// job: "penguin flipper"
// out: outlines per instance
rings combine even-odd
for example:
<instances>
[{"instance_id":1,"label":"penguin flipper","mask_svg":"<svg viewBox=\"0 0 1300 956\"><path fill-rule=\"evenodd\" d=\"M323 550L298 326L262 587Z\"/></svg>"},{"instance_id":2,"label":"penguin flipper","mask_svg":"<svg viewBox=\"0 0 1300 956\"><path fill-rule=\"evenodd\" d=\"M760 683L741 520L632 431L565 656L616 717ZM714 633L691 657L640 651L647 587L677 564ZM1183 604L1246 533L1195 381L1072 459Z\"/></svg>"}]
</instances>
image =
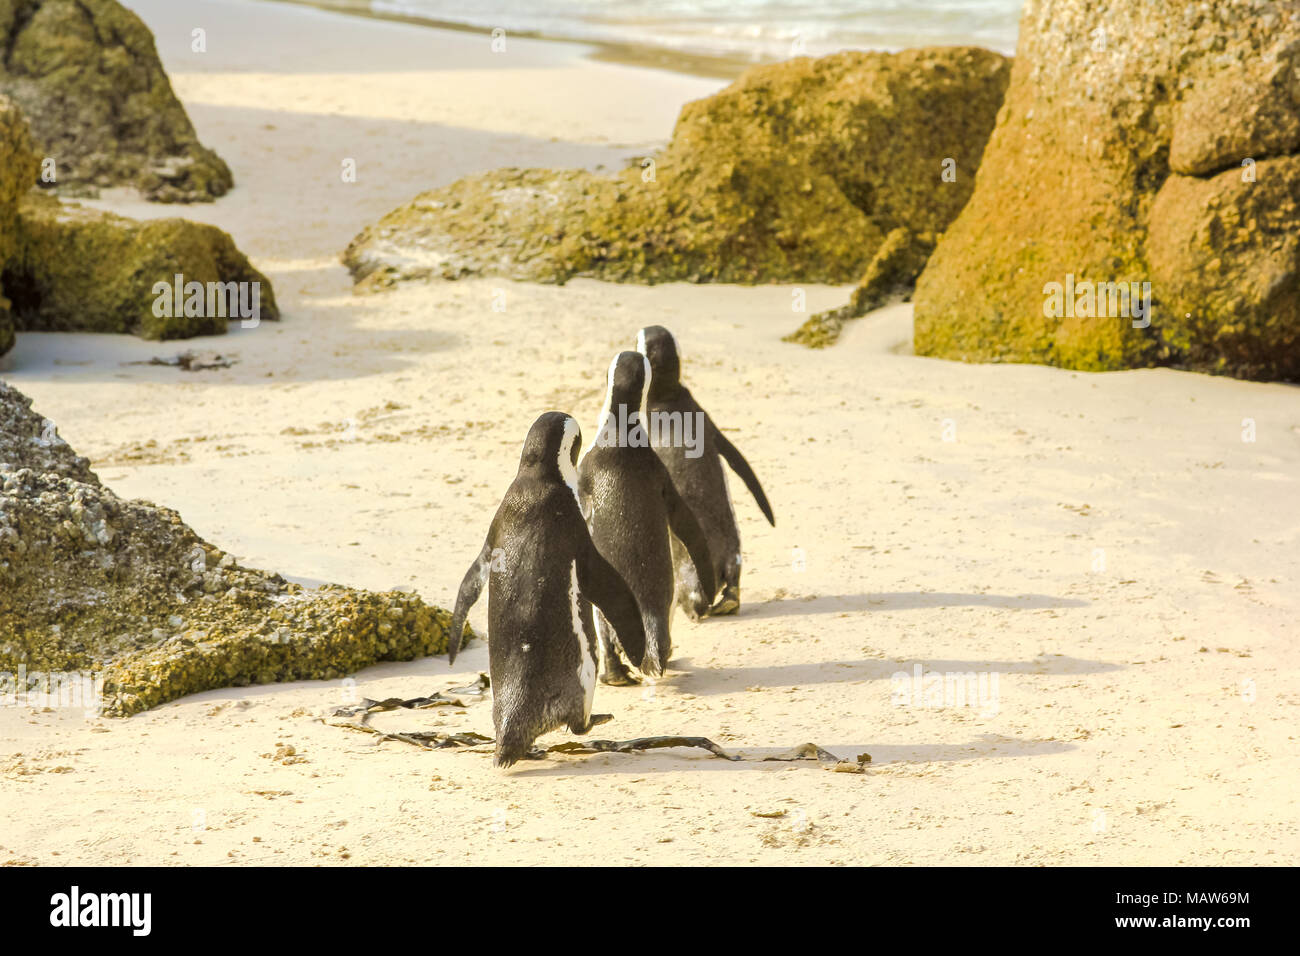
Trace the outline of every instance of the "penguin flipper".
<instances>
[{"instance_id":1,"label":"penguin flipper","mask_svg":"<svg viewBox=\"0 0 1300 956\"><path fill-rule=\"evenodd\" d=\"M710 419L709 424L717 450L732 469L742 480L753 496L770 525L776 526L772 510L767 498L753 470L737 448L733 445Z\"/></svg>"},{"instance_id":2,"label":"penguin flipper","mask_svg":"<svg viewBox=\"0 0 1300 956\"><path fill-rule=\"evenodd\" d=\"M480 553L467 571L461 583L454 610L448 640L449 663L453 664L460 649L466 617L471 607L476 603L487 580L491 569L492 547L492 538L490 534Z\"/></svg>"},{"instance_id":3,"label":"penguin flipper","mask_svg":"<svg viewBox=\"0 0 1300 956\"><path fill-rule=\"evenodd\" d=\"M632 591L620 574L600 553L591 542L578 564L579 587L583 594L599 608L615 631L619 643L633 664L641 669L646 653L646 639L644 625L637 601Z\"/></svg>"},{"instance_id":4,"label":"penguin flipper","mask_svg":"<svg viewBox=\"0 0 1300 956\"><path fill-rule=\"evenodd\" d=\"M715 576L714 565L709 549L707 536L690 507L677 491L666 468L661 464L663 483L663 490L670 530L686 548L695 567L702 591L710 602L716 594L719 586Z\"/></svg>"}]
</instances>

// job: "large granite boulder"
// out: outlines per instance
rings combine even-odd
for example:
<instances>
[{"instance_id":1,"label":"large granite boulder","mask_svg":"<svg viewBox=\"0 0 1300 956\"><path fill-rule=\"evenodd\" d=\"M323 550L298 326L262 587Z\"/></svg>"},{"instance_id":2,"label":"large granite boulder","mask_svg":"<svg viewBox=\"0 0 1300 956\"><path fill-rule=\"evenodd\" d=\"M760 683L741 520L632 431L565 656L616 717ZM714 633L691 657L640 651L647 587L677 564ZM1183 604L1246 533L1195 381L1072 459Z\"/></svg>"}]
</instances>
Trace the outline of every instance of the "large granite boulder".
<instances>
[{"instance_id":1,"label":"large granite boulder","mask_svg":"<svg viewBox=\"0 0 1300 956\"><path fill-rule=\"evenodd\" d=\"M20 105L28 117L40 156L53 160L57 186L78 189L124 185L136 186L147 199L168 202L209 201L227 192L234 183L228 166L212 151L201 144L162 67L151 32L139 18L115 0L0 0L0 90Z\"/></svg>"},{"instance_id":2,"label":"large granite boulder","mask_svg":"<svg viewBox=\"0 0 1300 956\"><path fill-rule=\"evenodd\" d=\"M363 289L403 279L489 275L558 283L578 274L616 281L846 282L858 279L892 231L903 228L916 235L943 230L965 203L1009 76L1009 60L986 50L956 47L912 50L896 54L850 52L753 68L720 93L684 106L669 145L657 156L641 159L614 177L576 171L506 169L474 176L423 194L362 232L349 247L344 258Z\"/></svg>"},{"instance_id":3,"label":"large granite boulder","mask_svg":"<svg viewBox=\"0 0 1300 956\"><path fill-rule=\"evenodd\" d=\"M233 557L198 537L174 511L145 502L118 499L58 435L53 423L31 410L29 399L0 381L0 672L40 682L42 672L87 671L103 681L103 708L110 715L127 715L203 689L290 680L339 678L378 661L411 659L446 651L450 615L409 593L361 591L335 586L312 590L287 582L278 575L239 566Z\"/></svg>"},{"instance_id":4,"label":"large granite boulder","mask_svg":"<svg viewBox=\"0 0 1300 956\"><path fill-rule=\"evenodd\" d=\"M1214 0L1193 4L1153 0L1026 0L1012 80L968 204L943 236L916 286L915 343L917 353L973 361L1041 362L1092 371L1164 364L1259 378L1300 378L1300 233L1296 229L1300 179L1300 11L1295 4L1246 0ZM1106 296L1106 307L1087 301L1101 283L1149 289L1149 315ZM1062 288L1075 290L1077 302L1063 301Z\"/></svg>"}]
</instances>

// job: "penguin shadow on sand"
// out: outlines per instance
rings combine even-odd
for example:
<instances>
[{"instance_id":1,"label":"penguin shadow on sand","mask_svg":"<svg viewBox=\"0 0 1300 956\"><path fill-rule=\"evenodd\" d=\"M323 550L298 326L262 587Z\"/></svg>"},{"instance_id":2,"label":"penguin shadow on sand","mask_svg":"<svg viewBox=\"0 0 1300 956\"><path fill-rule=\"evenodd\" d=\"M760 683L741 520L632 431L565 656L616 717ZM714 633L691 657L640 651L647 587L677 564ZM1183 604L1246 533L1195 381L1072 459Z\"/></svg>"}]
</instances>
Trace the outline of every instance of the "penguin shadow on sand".
<instances>
[{"instance_id":1,"label":"penguin shadow on sand","mask_svg":"<svg viewBox=\"0 0 1300 956\"><path fill-rule=\"evenodd\" d=\"M987 607L1014 610L1034 610L1085 607L1089 603L1078 599L1036 594L1007 595L983 593L926 592L884 592L847 595L790 595L779 589L771 599L748 606L742 615L748 620L833 613L875 612L962 607Z\"/></svg>"},{"instance_id":2,"label":"penguin shadow on sand","mask_svg":"<svg viewBox=\"0 0 1300 956\"><path fill-rule=\"evenodd\" d=\"M1117 671L1120 665L1059 655L1047 655L1024 661L887 659L867 658L856 660L804 661L779 665L726 667L693 665L689 655L673 661L677 685L685 691L699 695L730 693L738 687L755 686L777 687L864 680L885 680L919 662L929 671L965 673L969 671L1008 674L1084 674ZM774 598L750 606L736 622L736 626L757 619L837 613L939 609L954 607L986 607L1013 610L1035 610L1089 606L1084 600L1037 594L1008 595L981 593L966 594L943 592L883 592L851 595L787 596L780 589Z\"/></svg>"},{"instance_id":3,"label":"penguin shadow on sand","mask_svg":"<svg viewBox=\"0 0 1300 956\"><path fill-rule=\"evenodd\" d=\"M956 674L978 673L1008 675L1076 675L1114 672L1121 669L1121 665L1060 655L1047 655L1026 661L907 659L874 659L813 661L763 666L720 667L715 665L696 667L690 657L676 658L671 664L678 673L672 676L674 686L684 692L700 696L732 693L754 685L774 689L867 680L889 681L900 672L911 673L918 663L926 673Z\"/></svg>"}]
</instances>

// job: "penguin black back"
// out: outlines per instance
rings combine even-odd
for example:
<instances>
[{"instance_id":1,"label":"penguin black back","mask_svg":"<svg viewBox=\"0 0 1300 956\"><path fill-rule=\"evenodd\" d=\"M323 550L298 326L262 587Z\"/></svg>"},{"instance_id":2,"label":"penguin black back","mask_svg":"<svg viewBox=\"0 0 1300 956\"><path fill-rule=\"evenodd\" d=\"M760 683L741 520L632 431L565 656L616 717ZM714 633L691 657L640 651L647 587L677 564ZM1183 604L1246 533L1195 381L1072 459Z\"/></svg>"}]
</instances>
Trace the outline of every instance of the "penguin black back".
<instances>
[{"instance_id":1,"label":"penguin black back","mask_svg":"<svg viewBox=\"0 0 1300 956\"><path fill-rule=\"evenodd\" d=\"M715 580L723 592L716 605L712 603L716 592L710 593L687 549L675 537L672 543L673 558L677 571L677 601L686 613L697 620L708 614L729 614L738 611L741 555L739 534L726 477L721 464L723 460L741 477L771 525L775 524L771 506L750 465L700 406L681 380L681 360L676 340L669 330L658 325L644 328L637 335L637 349L646 356L652 369L647 404L652 445L671 475L675 487L705 531ZM696 445L675 439L671 425L680 422L680 436L689 436L694 428Z\"/></svg>"},{"instance_id":2,"label":"penguin black back","mask_svg":"<svg viewBox=\"0 0 1300 956\"><path fill-rule=\"evenodd\" d=\"M602 657L601 679L613 685L637 682L629 666L655 677L663 671L671 653L670 622L674 592L674 576L669 529L681 539L713 590L712 567L704 531L677 491L665 465L654 451L642 423L649 361L638 352L621 352L615 357L608 370L606 397L597 426L596 437L580 461L578 484L580 504L596 547L630 585L640 607L645 635L645 655L639 659L627 654L620 634L601 613L595 619Z\"/></svg>"},{"instance_id":3,"label":"penguin black back","mask_svg":"<svg viewBox=\"0 0 1300 956\"><path fill-rule=\"evenodd\" d=\"M635 598L625 582L593 546L576 499L576 462L581 434L576 420L562 412L547 412L532 424L522 449L518 471L496 513L480 553L464 576L456 603L449 641L452 662L458 653L466 615L487 582L489 586L488 639L496 744L495 765L508 767L527 753L536 737L566 724L574 733L586 733L592 725L591 709L596 675L596 644L591 604L595 602L620 629L627 628L630 645L644 654L644 632Z\"/></svg>"}]
</instances>

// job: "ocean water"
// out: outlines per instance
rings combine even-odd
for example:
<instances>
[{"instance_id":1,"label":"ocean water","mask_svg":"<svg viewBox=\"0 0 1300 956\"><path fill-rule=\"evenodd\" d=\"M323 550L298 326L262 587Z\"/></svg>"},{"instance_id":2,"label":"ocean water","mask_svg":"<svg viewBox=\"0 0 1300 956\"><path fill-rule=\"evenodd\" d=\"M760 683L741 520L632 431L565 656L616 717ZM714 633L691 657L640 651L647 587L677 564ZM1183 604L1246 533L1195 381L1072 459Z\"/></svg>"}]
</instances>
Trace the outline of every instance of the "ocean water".
<instances>
[{"instance_id":1,"label":"ocean water","mask_svg":"<svg viewBox=\"0 0 1300 956\"><path fill-rule=\"evenodd\" d=\"M448 23L539 34L556 38L658 47L686 54L719 55L763 62L804 54L818 56L844 49L893 50L926 45L971 44L1013 54L1021 0L695 0L371 0L375 12L400 13Z\"/></svg>"}]
</instances>

